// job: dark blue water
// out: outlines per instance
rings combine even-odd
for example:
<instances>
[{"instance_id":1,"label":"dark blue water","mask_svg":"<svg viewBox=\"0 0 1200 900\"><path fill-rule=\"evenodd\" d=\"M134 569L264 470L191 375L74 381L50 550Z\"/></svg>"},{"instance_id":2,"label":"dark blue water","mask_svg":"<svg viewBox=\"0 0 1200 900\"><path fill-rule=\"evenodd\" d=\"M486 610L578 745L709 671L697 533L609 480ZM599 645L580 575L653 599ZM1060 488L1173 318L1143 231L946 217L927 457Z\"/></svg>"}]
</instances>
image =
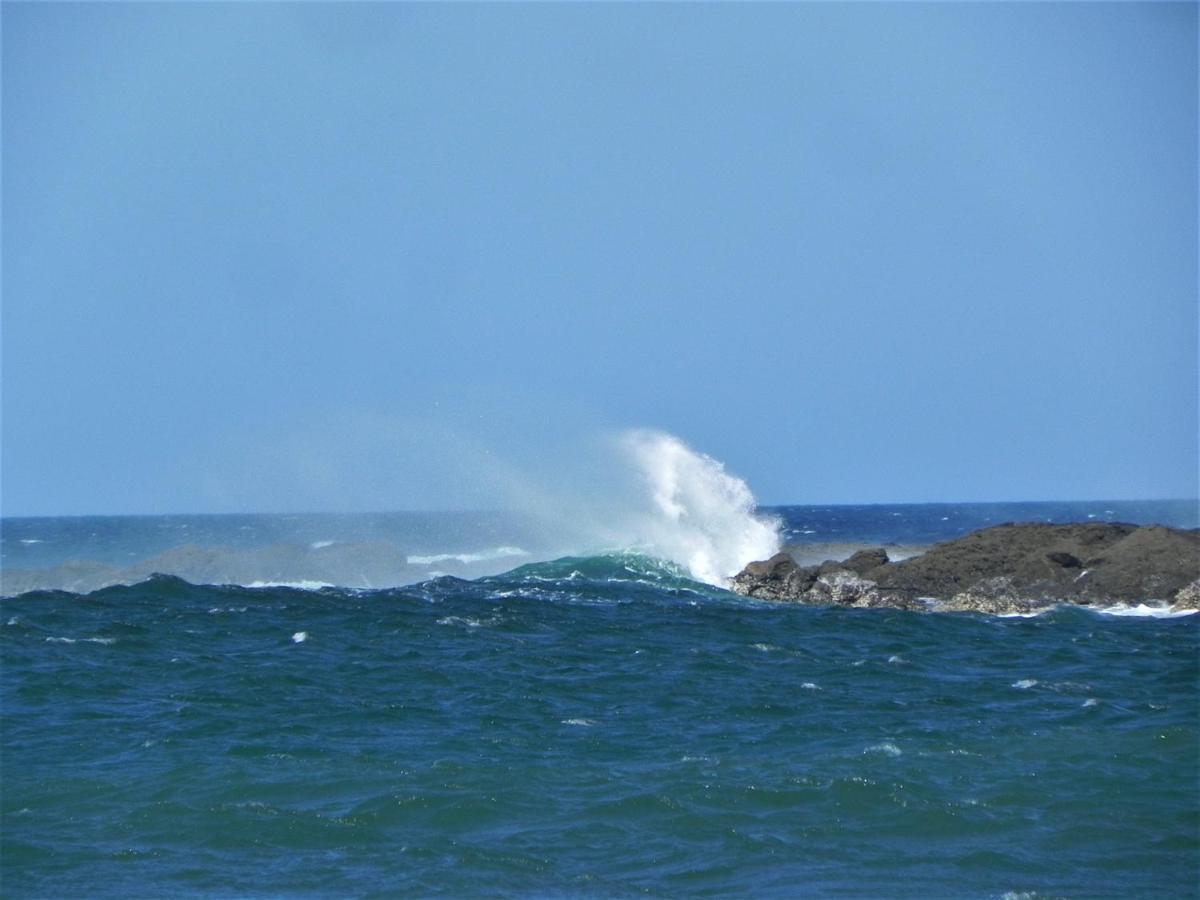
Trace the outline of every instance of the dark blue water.
<instances>
[{"instance_id":1,"label":"dark blue water","mask_svg":"<svg viewBox=\"0 0 1200 900\"><path fill-rule=\"evenodd\" d=\"M445 577L385 590L217 587L163 577L86 594L35 591L1 601L0 889L5 897L473 896L1186 897L1200 893L1200 617L1118 616L1071 608L1028 619L818 608L753 602L689 579L682 568L632 553L530 564L471 581ZM984 513L940 508L868 508L856 531L847 509L785 511L794 533L824 526L827 540L920 542ZM76 525L24 519L5 523L5 547L32 520L46 541ZM474 540L468 530L456 553L510 540L504 529Z\"/></svg>"}]
</instances>

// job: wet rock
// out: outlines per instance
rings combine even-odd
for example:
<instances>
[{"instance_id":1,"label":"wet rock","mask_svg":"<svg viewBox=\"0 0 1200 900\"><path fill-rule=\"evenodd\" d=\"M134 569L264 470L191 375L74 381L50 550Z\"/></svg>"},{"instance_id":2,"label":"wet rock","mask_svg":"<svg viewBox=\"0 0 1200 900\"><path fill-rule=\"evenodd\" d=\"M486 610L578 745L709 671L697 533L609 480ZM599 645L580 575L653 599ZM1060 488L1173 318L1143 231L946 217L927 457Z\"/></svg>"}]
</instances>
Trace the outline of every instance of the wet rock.
<instances>
[{"instance_id":1,"label":"wet rock","mask_svg":"<svg viewBox=\"0 0 1200 900\"><path fill-rule=\"evenodd\" d=\"M1176 593L1173 605L1179 609L1196 609L1200 610L1200 578L1185 586Z\"/></svg>"},{"instance_id":2,"label":"wet rock","mask_svg":"<svg viewBox=\"0 0 1200 900\"><path fill-rule=\"evenodd\" d=\"M841 569L822 574L817 578L815 584L809 589L805 602L827 604L852 605L877 587L876 583L861 577L851 571Z\"/></svg>"},{"instance_id":3,"label":"wet rock","mask_svg":"<svg viewBox=\"0 0 1200 900\"><path fill-rule=\"evenodd\" d=\"M780 600L797 600L809 590L818 577L816 567L800 567L788 553L782 552L765 561L749 563L732 581L732 590L758 599Z\"/></svg>"},{"instance_id":4,"label":"wet rock","mask_svg":"<svg viewBox=\"0 0 1200 900\"><path fill-rule=\"evenodd\" d=\"M1045 603L1038 603L1020 594L1015 587L1011 578L1001 576L983 580L947 600L939 602L936 607L939 611L952 612L977 612L991 614L1013 614L1028 613L1041 606L1049 605Z\"/></svg>"},{"instance_id":5,"label":"wet rock","mask_svg":"<svg viewBox=\"0 0 1200 900\"><path fill-rule=\"evenodd\" d=\"M1004 524L933 546L918 556L890 563L883 549L861 551L841 562L828 561L816 567L799 566L787 553L749 566L733 580L733 589L751 596L808 603L920 608L922 599L934 600L936 609L1007 613L1026 612L1052 603L1101 604L1169 601L1200 604L1200 587L1190 587L1200 580L1200 531L1116 523L1055 524Z\"/></svg>"}]
</instances>

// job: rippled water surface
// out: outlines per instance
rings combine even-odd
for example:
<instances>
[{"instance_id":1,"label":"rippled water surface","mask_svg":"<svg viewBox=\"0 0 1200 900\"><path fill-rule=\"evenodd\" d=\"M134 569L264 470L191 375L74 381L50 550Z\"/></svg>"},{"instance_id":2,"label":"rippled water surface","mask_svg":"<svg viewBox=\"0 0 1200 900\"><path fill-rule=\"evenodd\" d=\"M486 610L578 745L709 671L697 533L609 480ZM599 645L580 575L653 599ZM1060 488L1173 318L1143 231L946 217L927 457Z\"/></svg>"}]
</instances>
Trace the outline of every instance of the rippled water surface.
<instances>
[{"instance_id":1,"label":"rippled water surface","mask_svg":"<svg viewBox=\"0 0 1200 900\"><path fill-rule=\"evenodd\" d=\"M34 593L3 601L2 893L12 897L461 895L618 897L640 895L975 897L1183 897L1196 895L1200 874L1198 795L1200 616L1152 618L1063 609L1029 619L776 606L751 602L687 579L671 567L627 555L532 565L474 582L445 578L384 592L195 586L169 577L88 594Z\"/></svg>"}]
</instances>

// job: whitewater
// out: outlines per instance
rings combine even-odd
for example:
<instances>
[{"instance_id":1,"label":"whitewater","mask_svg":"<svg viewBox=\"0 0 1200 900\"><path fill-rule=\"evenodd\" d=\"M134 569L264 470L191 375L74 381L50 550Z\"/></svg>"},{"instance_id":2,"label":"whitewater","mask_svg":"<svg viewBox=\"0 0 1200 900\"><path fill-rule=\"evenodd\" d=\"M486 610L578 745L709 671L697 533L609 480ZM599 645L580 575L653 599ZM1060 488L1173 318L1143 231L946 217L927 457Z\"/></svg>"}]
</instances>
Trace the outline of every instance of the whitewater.
<instances>
[{"instance_id":1,"label":"whitewater","mask_svg":"<svg viewBox=\"0 0 1200 900\"><path fill-rule=\"evenodd\" d=\"M1105 612L1059 607L1032 618L810 607L747 600L724 589L730 574L785 545L821 558L879 544L900 555L999 521L1137 521L1196 527L1194 503L1145 502L756 507L750 488L720 463L668 434L644 430L619 436L597 487L542 492L528 508L497 512L3 519L0 678L0 884L10 897L678 896L849 897L1193 897L1200 882L1200 798L1194 768L1200 737L1200 621L1147 602Z\"/></svg>"}]
</instances>

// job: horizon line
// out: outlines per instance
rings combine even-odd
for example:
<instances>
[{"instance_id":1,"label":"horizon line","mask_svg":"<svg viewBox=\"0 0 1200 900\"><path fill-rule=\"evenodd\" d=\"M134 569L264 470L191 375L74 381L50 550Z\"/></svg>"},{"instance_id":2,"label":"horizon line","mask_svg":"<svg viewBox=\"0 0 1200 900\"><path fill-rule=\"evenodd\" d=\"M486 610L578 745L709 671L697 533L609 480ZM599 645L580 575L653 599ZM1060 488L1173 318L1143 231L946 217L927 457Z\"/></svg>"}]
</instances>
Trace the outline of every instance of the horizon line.
<instances>
[{"instance_id":1,"label":"horizon line","mask_svg":"<svg viewBox=\"0 0 1200 900\"><path fill-rule=\"evenodd\" d=\"M290 516L359 516L413 514L427 515L520 514L525 511L517 509L479 507L442 508L412 508L349 510L310 509L301 510L217 511L191 512L104 512L9 514L0 511L0 520L72 518L156 518L181 517ZM765 510L793 507L847 507L932 506L957 506L1066 504L1194 503L1200 506L1200 497L1156 497L1077 499L935 500L924 501L816 502L757 503L754 509Z\"/></svg>"}]
</instances>

